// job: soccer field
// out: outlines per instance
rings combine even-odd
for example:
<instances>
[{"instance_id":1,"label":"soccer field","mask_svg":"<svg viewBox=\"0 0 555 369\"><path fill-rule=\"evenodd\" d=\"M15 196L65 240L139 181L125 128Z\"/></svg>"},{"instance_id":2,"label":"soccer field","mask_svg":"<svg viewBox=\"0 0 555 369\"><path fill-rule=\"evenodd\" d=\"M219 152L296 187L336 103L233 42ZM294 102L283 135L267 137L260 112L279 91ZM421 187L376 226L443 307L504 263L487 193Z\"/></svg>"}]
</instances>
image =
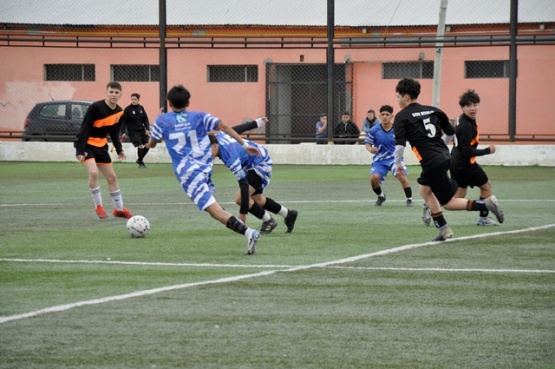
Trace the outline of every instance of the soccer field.
<instances>
[{"instance_id":1,"label":"soccer field","mask_svg":"<svg viewBox=\"0 0 555 369\"><path fill-rule=\"evenodd\" d=\"M274 166L272 181L264 194L300 213L293 233L286 235L282 217L276 216L279 226L258 243L256 255L245 256L246 240L196 209L183 192L169 164L152 164L140 171L134 163L115 163L126 208L149 219L152 231L145 239L130 239L123 219L99 220L95 215L84 168L76 163L38 163L0 162L0 368L315 368L527 368L555 368L555 171L552 167L485 167L505 215L505 223L498 227L476 227L477 212L444 212L455 237L444 243L430 242L438 231L421 223L421 202L416 181L420 167L409 167L416 207L406 208L400 184L389 175L383 187L388 199L381 208L374 205L376 195L370 190L368 166ZM215 165L216 198L234 214L239 209L232 201L238 185L233 176L223 165ZM104 179L100 180L106 211L112 210ZM248 225L257 228L261 222L250 215ZM472 189L468 197L477 198L478 190Z\"/></svg>"}]
</instances>

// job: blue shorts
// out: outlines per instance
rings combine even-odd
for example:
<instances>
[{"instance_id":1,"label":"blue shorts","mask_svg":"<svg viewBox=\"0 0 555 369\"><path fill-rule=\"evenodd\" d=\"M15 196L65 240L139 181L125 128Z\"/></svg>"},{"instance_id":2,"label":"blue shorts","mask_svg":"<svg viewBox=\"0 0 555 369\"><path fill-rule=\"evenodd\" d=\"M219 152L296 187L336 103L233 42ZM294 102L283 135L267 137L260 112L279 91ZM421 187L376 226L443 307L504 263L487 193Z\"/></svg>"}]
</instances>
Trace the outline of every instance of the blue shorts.
<instances>
[{"instance_id":1,"label":"blue shorts","mask_svg":"<svg viewBox=\"0 0 555 369\"><path fill-rule=\"evenodd\" d=\"M394 164L394 161L389 162L379 161L381 162L376 162L372 163L371 169L370 172L370 177L374 174L376 174L380 175L380 183L381 185L384 181L386 176L387 176L388 172L391 172L395 177L396 175ZM408 170L407 168L404 164L403 167L405 175L408 175Z\"/></svg>"}]
</instances>

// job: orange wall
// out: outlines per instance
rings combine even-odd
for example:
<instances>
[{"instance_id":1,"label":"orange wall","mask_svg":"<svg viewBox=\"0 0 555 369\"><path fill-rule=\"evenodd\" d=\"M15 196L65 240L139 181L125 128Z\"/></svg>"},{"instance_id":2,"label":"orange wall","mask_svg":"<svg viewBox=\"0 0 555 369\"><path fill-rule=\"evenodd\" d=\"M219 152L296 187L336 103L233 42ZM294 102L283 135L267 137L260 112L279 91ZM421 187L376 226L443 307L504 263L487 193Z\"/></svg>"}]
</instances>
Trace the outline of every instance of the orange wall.
<instances>
[{"instance_id":1,"label":"orange wall","mask_svg":"<svg viewBox=\"0 0 555 369\"><path fill-rule=\"evenodd\" d=\"M158 64L158 49L106 49L22 47L0 47L0 129L20 130L26 114L35 102L53 99L84 99L97 100L103 98L105 85L110 79L110 64ZM181 83L192 91L191 109L207 111L234 125L246 118L254 118L265 113L265 60L269 59L274 63L299 63L300 55L304 55L304 63L325 63L326 49L177 49L168 51L168 86ZM459 116L458 96L467 88L475 88L482 98L479 119L482 134L508 134L508 102L509 92L508 79L464 79L464 64L465 60L508 60L509 47L462 47L444 49L441 87L440 106L452 118ZM555 125L552 121L555 111L552 96L555 91L555 72L551 69L555 62L555 46L519 46L519 77L517 83L517 135L540 134L555 135ZM384 104L390 104L397 110L394 90L397 80L382 80L381 75L381 61L417 61L420 53L424 53L424 60L434 60L434 49L411 48L397 49L342 49L336 49L335 58L337 63L342 63L347 54L354 66L353 118L360 126L369 108L377 110ZM49 63L91 63L96 65L96 82L48 82L43 80L43 65ZM255 83L207 83L207 64L259 64L259 81ZM130 102L129 96L133 91L141 94L141 101L153 122L159 108L159 84L155 82L124 82L120 105L125 106ZM421 80L423 90L420 101L430 105L432 98L432 80Z\"/></svg>"}]
</instances>

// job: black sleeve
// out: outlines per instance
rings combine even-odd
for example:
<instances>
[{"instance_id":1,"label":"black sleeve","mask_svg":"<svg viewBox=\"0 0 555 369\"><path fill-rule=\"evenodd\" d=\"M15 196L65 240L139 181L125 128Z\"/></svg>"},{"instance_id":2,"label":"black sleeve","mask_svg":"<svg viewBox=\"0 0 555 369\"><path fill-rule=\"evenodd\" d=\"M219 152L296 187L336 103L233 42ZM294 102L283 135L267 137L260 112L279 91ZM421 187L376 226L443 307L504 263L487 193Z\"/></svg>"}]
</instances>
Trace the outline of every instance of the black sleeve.
<instances>
[{"instance_id":1,"label":"black sleeve","mask_svg":"<svg viewBox=\"0 0 555 369\"><path fill-rule=\"evenodd\" d=\"M439 120L440 127L444 134L449 135L454 135L455 133L455 129L451 123L447 115L442 111L438 109L435 114L438 116Z\"/></svg>"},{"instance_id":2,"label":"black sleeve","mask_svg":"<svg viewBox=\"0 0 555 369\"><path fill-rule=\"evenodd\" d=\"M109 132L113 145L116 150L117 154L119 154L123 151L123 147L121 142L120 141L120 127L121 125L122 124L118 123L111 127L110 126Z\"/></svg>"},{"instance_id":3,"label":"black sleeve","mask_svg":"<svg viewBox=\"0 0 555 369\"><path fill-rule=\"evenodd\" d=\"M241 201L239 213L242 214L247 214L249 209L250 196L249 195L249 184L247 178L243 178L238 181L240 189L241 197Z\"/></svg>"},{"instance_id":4,"label":"black sleeve","mask_svg":"<svg viewBox=\"0 0 555 369\"><path fill-rule=\"evenodd\" d=\"M126 126L127 126L126 122L128 118L129 114L128 113L128 108L124 109L123 114L120 119L119 122L120 130L120 134L122 134L126 133Z\"/></svg>"},{"instance_id":5,"label":"black sleeve","mask_svg":"<svg viewBox=\"0 0 555 369\"><path fill-rule=\"evenodd\" d=\"M150 130L150 125L148 117L145 109L142 107L144 115L143 116L143 124L145 128L145 130Z\"/></svg>"},{"instance_id":6,"label":"black sleeve","mask_svg":"<svg viewBox=\"0 0 555 369\"><path fill-rule=\"evenodd\" d=\"M473 127L469 123L461 123L457 126L456 133L458 145L458 148L464 159L468 161L473 157L477 156L481 156L489 154L489 148L481 149L474 148L472 144L474 132L473 131ZM463 118L459 118L460 121L463 122Z\"/></svg>"},{"instance_id":7,"label":"black sleeve","mask_svg":"<svg viewBox=\"0 0 555 369\"><path fill-rule=\"evenodd\" d=\"M242 134L242 133L253 129L257 129L258 127L256 121L252 121L250 122L249 122L237 125L232 127L232 129L236 131L238 134Z\"/></svg>"},{"instance_id":8,"label":"black sleeve","mask_svg":"<svg viewBox=\"0 0 555 369\"><path fill-rule=\"evenodd\" d=\"M91 128L94 123L96 113L96 107L93 103L87 110L83 119L79 134L77 136L74 142L74 146L76 150L76 155L84 155Z\"/></svg>"}]
</instances>

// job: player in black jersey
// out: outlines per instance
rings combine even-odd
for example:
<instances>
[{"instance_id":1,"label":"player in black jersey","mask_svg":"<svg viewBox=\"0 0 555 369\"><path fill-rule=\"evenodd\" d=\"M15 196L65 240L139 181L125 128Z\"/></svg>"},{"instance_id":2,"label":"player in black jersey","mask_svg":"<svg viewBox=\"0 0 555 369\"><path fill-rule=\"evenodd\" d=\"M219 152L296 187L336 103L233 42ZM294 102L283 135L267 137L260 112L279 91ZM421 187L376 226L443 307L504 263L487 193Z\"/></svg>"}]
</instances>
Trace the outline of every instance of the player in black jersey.
<instances>
[{"instance_id":1,"label":"player in black jersey","mask_svg":"<svg viewBox=\"0 0 555 369\"><path fill-rule=\"evenodd\" d=\"M396 139L395 158L395 166L397 171L403 171L402 160L407 141L409 142L416 157L420 163L422 171L417 181L420 185L419 192L428 206L435 225L439 230L433 241L443 241L454 236L443 215L441 207L450 210L482 211L488 210L495 214L501 224L505 218L494 195L484 200L469 200L453 197L458 187L457 183L448 176L448 172L450 165L450 156L447 144L454 136L455 130L449 121L448 116L441 110L435 107L422 105L416 101L421 91L420 82L410 78L404 78L397 83L396 91L398 103L402 110L396 115L394 122L394 130Z\"/></svg>"},{"instance_id":2,"label":"player in black jersey","mask_svg":"<svg viewBox=\"0 0 555 369\"><path fill-rule=\"evenodd\" d=\"M150 125L146 111L140 103L140 93L132 93L131 98L132 102L123 110L123 114L120 120L121 139L124 140L127 136L137 150L137 154L138 158L136 162L139 166L139 168L147 168L143 160L149 150L143 146L149 141Z\"/></svg>"},{"instance_id":3,"label":"player in black jersey","mask_svg":"<svg viewBox=\"0 0 555 369\"><path fill-rule=\"evenodd\" d=\"M129 219L133 216L131 212L123 206L123 200L108 148L107 136L110 135L119 159L123 161L126 157L119 139L120 124L119 120L123 113L122 108L117 104L121 96L122 87L120 83L115 81L107 83L106 90L106 99L95 102L90 106L85 114L79 133L75 140L76 158L78 162L83 164L87 171L89 179L88 183L95 207L96 214L101 219L106 219L108 216L104 209L102 199L99 182L99 171L105 177L109 193L114 207L113 216Z\"/></svg>"},{"instance_id":4,"label":"player in black jersey","mask_svg":"<svg viewBox=\"0 0 555 369\"><path fill-rule=\"evenodd\" d=\"M466 197L468 187L474 188L475 186L480 188L480 199L483 200L491 195L491 183L482 167L476 161L476 157L495 153L495 145L491 144L487 147L482 149L478 149L479 141L479 130L476 120L479 107L480 99L479 95L473 90L467 90L460 96L459 103L463 112L457 120L456 131L455 146L451 152L451 165L450 169L451 177L458 183L458 189L454 197ZM480 226L496 226L500 224L488 216L488 211L480 211L480 217L476 224Z\"/></svg>"}]
</instances>

